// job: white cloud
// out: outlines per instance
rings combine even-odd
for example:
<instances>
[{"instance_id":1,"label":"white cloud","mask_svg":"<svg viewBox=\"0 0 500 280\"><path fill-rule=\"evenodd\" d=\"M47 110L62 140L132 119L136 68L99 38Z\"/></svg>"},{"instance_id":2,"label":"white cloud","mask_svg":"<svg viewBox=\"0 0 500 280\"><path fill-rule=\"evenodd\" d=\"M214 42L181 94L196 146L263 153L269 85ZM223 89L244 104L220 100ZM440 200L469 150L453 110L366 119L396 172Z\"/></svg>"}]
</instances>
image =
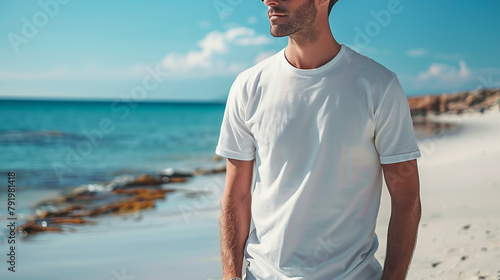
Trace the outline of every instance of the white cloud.
<instances>
[{"instance_id":1,"label":"white cloud","mask_svg":"<svg viewBox=\"0 0 500 280\"><path fill-rule=\"evenodd\" d=\"M411 49L407 51L407 55L411 57L423 57L427 55L429 53L427 49L423 48L418 48L414 49Z\"/></svg>"},{"instance_id":2,"label":"white cloud","mask_svg":"<svg viewBox=\"0 0 500 280\"><path fill-rule=\"evenodd\" d=\"M260 45L267 44L271 42L270 38L264 35L261 35L253 37L240 38L236 40L236 44L244 46L253 45Z\"/></svg>"},{"instance_id":3,"label":"white cloud","mask_svg":"<svg viewBox=\"0 0 500 280\"><path fill-rule=\"evenodd\" d=\"M189 50L185 53L168 53L159 64L174 77L182 76L187 77L200 76L231 75L239 72L251 66L252 58L245 58L240 54L249 48L270 43L271 39L262 34L258 34L254 29L243 27L234 27L223 32L215 30L208 33L197 44L197 49ZM106 68L93 61L85 65L39 70L41 71L23 70L11 71L13 70L0 69L0 81L13 81L20 80L24 81L37 80L99 80L140 79L149 73L145 69L152 66L145 64L137 64L126 67L116 68Z\"/></svg>"},{"instance_id":4,"label":"white cloud","mask_svg":"<svg viewBox=\"0 0 500 280\"><path fill-rule=\"evenodd\" d=\"M463 55L459 53L440 53L434 52L426 48L415 48L406 51L406 55L409 57L418 58L428 57L435 60L442 60L452 62L463 59Z\"/></svg>"},{"instance_id":5,"label":"white cloud","mask_svg":"<svg viewBox=\"0 0 500 280\"><path fill-rule=\"evenodd\" d=\"M471 77L471 71L467 66L465 60L459 60L459 67L451 66L446 64L440 63L435 63L431 64L429 68L425 71L420 72L417 77L421 81L429 81L433 79L443 82L463 82Z\"/></svg>"},{"instance_id":6,"label":"white cloud","mask_svg":"<svg viewBox=\"0 0 500 280\"><path fill-rule=\"evenodd\" d=\"M203 39L198 42L199 50L191 50L186 53L182 54L174 52L167 54L162 61L162 66L168 70L171 70L174 75L200 75L204 76L209 75L233 74L241 71L245 66L240 63L230 63L224 55L229 53L234 46L249 46L262 45L270 43L270 39L264 35L256 33L254 29L243 27L233 27L224 32L217 31L217 30L209 32Z\"/></svg>"},{"instance_id":7,"label":"white cloud","mask_svg":"<svg viewBox=\"0 0 500 280\"><path fill-rule=\"evenodd\" d=\"M457 65L441 63L432 63L427 69L416 74L400 73L398 75L405 90L411 93L425 94L428 93L440 93L467 90L471 90L482 87L491 88L496 88L500 87L500 68L470 68L464 60L460 60Z\"/></svg>"},{"instance_id":8,"label":"white cloud","mask_svg":"<svg viewBox=\"0 0 500 280\"><path fill-rule=\"evenodd\" d=\"M229 42L233 41L238 37L249 37L254 36L256 32L255 31L254 29L243 27L237 27L229 29L224 33L226 38Z\"/></svg>"}]
</instances>

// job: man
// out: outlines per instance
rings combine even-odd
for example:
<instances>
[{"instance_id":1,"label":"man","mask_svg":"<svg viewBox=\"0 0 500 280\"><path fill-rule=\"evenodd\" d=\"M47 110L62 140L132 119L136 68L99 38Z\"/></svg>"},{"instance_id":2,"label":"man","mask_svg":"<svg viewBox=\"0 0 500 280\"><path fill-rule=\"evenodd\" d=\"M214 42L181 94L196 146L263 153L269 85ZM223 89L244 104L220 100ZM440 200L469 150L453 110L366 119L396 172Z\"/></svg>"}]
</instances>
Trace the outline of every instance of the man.
<instances>
[{"instance_id":1,"label":"man","mask_svg":"<svg viewBox=\"0 0 500 280\"><path fill-rule=\"evenodd\" d=\"M266 0L272 35L276 37L289 36L288 45L275 55L239 74L230 89L216 153L227 158L226 184L221 204L221 249L224 280L241 279L243 258L249 262L245 269L246 279L404 279L414 250L420 214L419 182L416 161L420 154L415 138L407 101L396 75L378 63L335 41L329 26L328 17L335 0ZM383 270L374 256L378 246L377 237L374 232L384 174L391 199L391 217L388 232L387 251Z\"/></svg>"}]
</instances>

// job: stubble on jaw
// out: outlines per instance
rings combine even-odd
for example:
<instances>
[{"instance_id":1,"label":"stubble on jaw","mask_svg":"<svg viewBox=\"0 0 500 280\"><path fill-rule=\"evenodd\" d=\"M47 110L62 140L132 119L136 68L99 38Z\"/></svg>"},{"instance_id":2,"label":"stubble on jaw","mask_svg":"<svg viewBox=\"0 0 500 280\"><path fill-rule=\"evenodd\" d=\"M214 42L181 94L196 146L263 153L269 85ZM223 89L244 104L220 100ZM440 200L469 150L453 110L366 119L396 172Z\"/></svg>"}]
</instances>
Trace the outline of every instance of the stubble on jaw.
<instances>
[{"instance_id":1,"label":"stubble on jaw","mask_svg":"<svg viewBox=\"0 0 500 280\"><path fill-rule=\"evenodd\" d=\"M288 20L287 22L279 25L271 25L270 34L275 37L281 37L290 36L291 39L301 45L307 45L316 42L319 36L319 31L315 27L315 22L317 14L317 9L313 0L309 0L303 4L291 15L287 16ZM278 8L270 8L271 11L278 13L285 13L288 11Z\"/></svg>"}]
</instances>

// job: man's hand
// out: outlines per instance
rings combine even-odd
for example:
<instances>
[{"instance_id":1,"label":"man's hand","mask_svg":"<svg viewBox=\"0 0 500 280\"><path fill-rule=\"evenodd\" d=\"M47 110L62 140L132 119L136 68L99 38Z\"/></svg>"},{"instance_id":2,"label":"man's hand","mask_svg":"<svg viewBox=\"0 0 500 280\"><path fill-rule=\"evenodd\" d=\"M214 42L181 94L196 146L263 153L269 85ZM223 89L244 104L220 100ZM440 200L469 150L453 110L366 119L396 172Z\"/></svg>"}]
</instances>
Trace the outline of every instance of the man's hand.
<instances>
[{"instance_id":1,"label":"man's hand","mask_svg":"<svg viewBox=\"0 0 500 280\"><path fill-rule=\"evenodd\" d=\"M236 277L241 277L242 269L244 245L248 237L251 218L251 191L253 176L254 160L248 161L237 160L228 158L226 168L226 179L225 188L221 204L220 234L221 242L221 254L223 269L223 279L226 280Z\"/></svg>"},{"instance_id":2,"label":"man's hand","mask_svg":"<svg viewBox=\"0 0 500 280\"><path fill-rule=\"evenodd\" d=\"M382 165L385 179L391 198L391 215L388 232L387 243L387 250L382 280L396 280L405 279L415 246L417 236L418 226L421 215L421 205L419 191L419 181L417 164L416 160L412 160L398 163Z\"/></svg>"}]
</instances>

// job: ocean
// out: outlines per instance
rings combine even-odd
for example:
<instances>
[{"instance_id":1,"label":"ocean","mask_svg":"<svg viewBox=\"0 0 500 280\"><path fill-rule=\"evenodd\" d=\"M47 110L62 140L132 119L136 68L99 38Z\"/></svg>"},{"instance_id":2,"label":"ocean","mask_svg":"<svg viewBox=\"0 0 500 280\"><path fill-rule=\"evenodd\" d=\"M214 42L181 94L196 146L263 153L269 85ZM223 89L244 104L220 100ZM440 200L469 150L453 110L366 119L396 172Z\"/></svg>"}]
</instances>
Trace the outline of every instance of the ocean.
<instances>
[{"instance_id":1,"label":"ocean","mask_svg":"<svg viewBox=\"0 0 500 280\"><path fill-rule=\"evenodd\" d=\"M143 173L155 172L168 167L189 169L211 165L225 105L221 103L155 103L40 101L5 101L0 101L0 172L17 171L20 189L43 188L56 188L107 181L123 174L137 175Z\"/></svg>"}]
</instances>

